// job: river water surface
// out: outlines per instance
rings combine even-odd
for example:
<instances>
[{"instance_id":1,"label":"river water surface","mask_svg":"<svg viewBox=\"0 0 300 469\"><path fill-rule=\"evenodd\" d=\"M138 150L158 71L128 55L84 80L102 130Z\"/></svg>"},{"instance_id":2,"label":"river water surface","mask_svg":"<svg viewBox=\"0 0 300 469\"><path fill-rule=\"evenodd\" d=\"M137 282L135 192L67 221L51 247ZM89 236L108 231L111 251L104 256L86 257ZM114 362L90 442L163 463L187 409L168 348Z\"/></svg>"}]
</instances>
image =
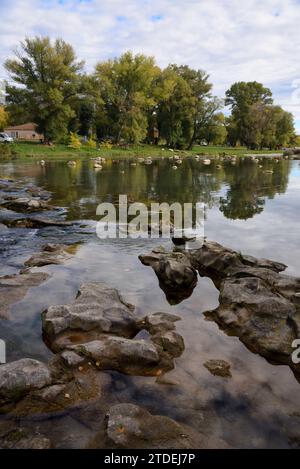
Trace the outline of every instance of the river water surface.
<instances>
[{"instance_id":1,"label":"river water surface","mask_svg":"<svg viewBox=\"0 0 300 469\"><path fill-rule=\"evenodd\" d=\"M43 167L36 163L6 163L0 165L0 177L10 177L40 186L52 192L52 204L67 208L66 220L82 220L81 231L56 228L47 228L39 230L11 229L0 232L0 275L17 273L22 267L25 260L45 242L82 242L75 255L63 265L52 265L36 269L50 273L51 277L39 286L29 290L25 298L13 306L9 320L0 320L0 337L6 340L8 345L8 362L25 356L46 360L52 356L42 339L40 314L48 305L72 302L80 284L84 281L102 281L117 288L125 299L136 305L138 314L160 311L171 312L183 318L177 325L178 331L183 335L186 347L182 356L176 360L176 368L167 375L166 383L158 383L153 377L133 377L111 372L111 390L118 402L132 402L143 406L153 413L166 415L197 429L204 427L215 438L221 438L230 446L244 448L287 447L300 445L300 385L288 367L272 365L263 358L250 352L236 337L227 336L215 323L205 320L203 312L218 306L218 292L209 278L200 278L191 297L174 306L168 303L152 269L141 264L137 255L147 252L160 243L171 249L171 242L164 240L99 240L95 234L96 206L102 201L117 201L119 194L127 194L129 202L204 202L206 207L205 234L207 238L247 254L281 261L288 266L287 273L300 276L299 236L300 232L300 167L298 161L285 161L263 160L263 169L247 158L234 165L225 161L219 169L213 161L209 167L192 159L186 159L176 172L167 158L147 166L143 164L131 165L129 160L121 160L117 165L108 160L102 171L94 171L92 161L78 161L76 167L70 167L64 162L49 162ZM57 446L80 447L93 435L88 421L80 422L74 419L63 423L73 428L72 436L63 438L64 431L56 433ZM203 365L209 359L223 359L231 364L232 378L226 379L211 375Z\"/></svg>"}]
</instances>

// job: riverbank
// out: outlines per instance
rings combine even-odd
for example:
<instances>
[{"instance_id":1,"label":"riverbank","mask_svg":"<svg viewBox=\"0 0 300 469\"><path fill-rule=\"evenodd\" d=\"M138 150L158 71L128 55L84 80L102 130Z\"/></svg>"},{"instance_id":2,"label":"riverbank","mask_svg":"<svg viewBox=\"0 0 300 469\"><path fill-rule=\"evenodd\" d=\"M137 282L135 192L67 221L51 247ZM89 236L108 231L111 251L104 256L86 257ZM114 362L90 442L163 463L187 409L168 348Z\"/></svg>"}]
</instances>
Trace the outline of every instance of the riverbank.
<instances>
[{"instance_id":1,"label":"riverbank","mask_svg":"<svg viewBox=\"0 0 300 469\"><path fill-rule=\"evenodd\" d=\"M8 146L2 145L0 148L0 159L29 160L51 158L51 160L78 159L100 156L110 159L117 158L151 157L156 159L170 154L174 151L164 146L142 145L130 145L126 147L115 146L111 148L99 148L95 149L85 145L78 149L74 149L62 144L56 144L52 146L48 146L38 143L15 143ZM186 157L195 155L215 157L221 155L229 155L242 156L251 154L272 155L276 154L281 155L282 151L267 150L259 151L251 151L244 147L212 146L196 146L191 150L184 150L176 151L182 157Z\"/></svg>"}]
</instances>

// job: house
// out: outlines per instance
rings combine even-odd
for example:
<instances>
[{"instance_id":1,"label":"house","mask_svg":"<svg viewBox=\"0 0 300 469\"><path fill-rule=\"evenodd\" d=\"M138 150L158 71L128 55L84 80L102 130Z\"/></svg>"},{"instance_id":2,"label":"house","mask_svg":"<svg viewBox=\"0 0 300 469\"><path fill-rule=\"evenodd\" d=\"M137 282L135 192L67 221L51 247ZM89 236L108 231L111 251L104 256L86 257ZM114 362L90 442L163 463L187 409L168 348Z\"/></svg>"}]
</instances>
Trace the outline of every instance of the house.
<instances>
[{"instance_id":1,"label":"house","mask_svg":"<svg viewBox=\"0 0 300 469\"><path fill-rule=\"evenodd\" d=\"M38 133L37 130L37 124L30 122L31 123L20 124L22 125L11 126L4 129L4 132L8 134L11 137L17 140L32 141L39 141L44 140L44 136L43 135Z\"/></svg>"}]
</instances>

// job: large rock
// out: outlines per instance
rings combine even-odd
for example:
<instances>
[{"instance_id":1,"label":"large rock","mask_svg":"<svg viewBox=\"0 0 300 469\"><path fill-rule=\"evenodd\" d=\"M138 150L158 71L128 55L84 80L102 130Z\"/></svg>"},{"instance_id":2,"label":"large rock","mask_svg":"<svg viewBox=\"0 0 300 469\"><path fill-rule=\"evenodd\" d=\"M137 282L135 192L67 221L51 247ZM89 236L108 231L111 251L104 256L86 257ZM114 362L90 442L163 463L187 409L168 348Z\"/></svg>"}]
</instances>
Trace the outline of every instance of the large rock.
<instances>
[{"instance_id":1,"label":"large rock","mask_svg":"<svg viewBox=\"0 0 300 469\"><path fill-rule=\"evenodd\" d=\"M143 449L153 448L164 449L168 449L172 448L177 449L202 448L204 443L202 435L188 427L180 424L165 416L156 416L151 414L146 410L136 405L128 403L123 403L111 407L108 414L107 429L107 436L118 448Z\"/></svg>"},{"instance_id":2,"label":"large rock","mask_svg":"<svg viewBox=\"0 0 300 469\"><path fill-rule=\"evenodd\" d=\"M0 318L8 318L10 313L10 309L13 304L21 300L26 294L29 288L37 286L49 278L49 274L42 272L26 272L26 273L4 276L0 277L0 289L1 293L0 314Z\"/></svg>"},{"instance_id":3,"label":"large rock","mask_svg":"<svg viewBox=\"0 0 300 469\"><path fill-rule=\"evenodd\" d=\"M86 283L81 286L74 303L70 305L64 305L50 306L42 315L43 330L53 349L63 349L68 344L72 344L76 332L80 332L78 340L81 341L93 340L100 334L106 333L126 337L133 337L138 330L136 319L133 313L134 307L123 300L116 289L109 287L102 283L93 282Z\"/></svg>"},{"instance_id":4,"label":"large rock","mask_svg":"<svg viewBox=\"0 0 300 469\"><path fill-rule=\"evenodd\" d=\"M3 404L9 402L15 402L19 400L30 391L43 388L51 383L51 374L49 368L44 364L36 360L26 358L0 366L0 403Z\"/></svg>"},{"instance_id":5,"label":"large rock","mask_svg":"<svg viewBox=\"0 0 300 469\"><path fill-rule=\"evenodd\" d=\"M88 358L93 360L98 369L107 369L120 371L129 374L141 375L156 374L156 368L159 364L160 358L158 351L151 341L130 339L114 336L104 336L93 341L83 344L74 345L69 347L69 349Z\"/></svg>"},{"instance_id":6,"label":"large rock","mask_svg":"<svg viewBox=\"0 0 300 469\"><path fill-rule=\"evenodd\" d=\"M184 350L184 340L175 330L175 323L180 317L165 313L153 313L139 320L133 313L134 307L126 303L120 296L117 290L109 287L102 283L87 283L82 285L74 303L70 305L52 306L42 314L44 336L53 351L59 352L64 365L73 368L81 364L81 357L91 361L97 369L106 369L117 370L127 374L144 375L159 375L165 371L174 368L174 358L180 356ZM134 338L138 332L144 330L149 333L147 338Z\"/></svg>"},{"instance_id":7,"label":"large rock","mask_svg":"<svg viewBox=\"0 0 300 469\"><path fill-rule=\"evenodd\" d=\"M170 304L176 304L190 296L197 283L197 273L187 256L181 252L175 252L169 253L162 249L154 250L149 254L145 255L140 255L139 258L143 264L152 267L158 278L160 286L165 293Z\"/></svg>"},{"instance_id":8,"label":"large rock","mask_svg":"<svg viewBox=\"0 0 300 469\"><path fill-rule=\"evenodd\" d=\"M222 246L214 242L206 242L200 249L189 251L182 250L179 257L176 252L170 253L153 251L150 255L141 256L141 260L147 265L151 265L161 278L174 278L181 269L166 262L175 255L183 270L189 265L201 275L210 277L220 291L219 306L213 311L206 312L206 316L216 322L231 335L236 335L248 348L275 363L288 364L298 376L300 372L300 365L292 362L292 342L300 337L300 278L280 274L287 267L283 264L272 260L255 258ZM190 278L192 288L195 280Z\"/></svg>"}]
</instances>

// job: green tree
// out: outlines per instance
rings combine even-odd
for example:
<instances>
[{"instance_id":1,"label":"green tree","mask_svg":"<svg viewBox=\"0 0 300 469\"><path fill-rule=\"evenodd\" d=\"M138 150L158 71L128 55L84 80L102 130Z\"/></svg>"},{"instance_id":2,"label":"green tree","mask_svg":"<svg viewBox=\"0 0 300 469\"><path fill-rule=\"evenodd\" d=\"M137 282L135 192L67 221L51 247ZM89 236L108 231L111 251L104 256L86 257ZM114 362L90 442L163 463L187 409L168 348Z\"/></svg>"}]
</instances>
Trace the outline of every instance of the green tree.
<instances>
[{"instance_id":1,"label":"green tree","mask_svg":"<svg viewBox=\"0 0 300 469\"><path fill-rule=\"evenodd\" d=\"M231 120L228 124L233 126L233 130L229 129L228 131L231 141L235 135L235 144L238 140L243 145L250 147L253 146L253 134L252 130L253 122L253 106L265 106L273 103L272 94L270 89L265 87L260 83L254 81L252 82L238 82L233 84L226 92L225 105L231 107L232 113Z\"/></svg>"},{"instance_id":2,"label":"green tree","mask_svg":"<svg viewBox=\"0 0 300 469\"><path fill-rule=\"evenodd\" d=\"M211 119L207 119L207 121L199 133L199 138L206 140L208 144L221 145L225 143L227 136L227 132L225 124L225 115L221 112L212 114Z\"/></svg>"},{"instance_id":3,"label":"green tree","mask_svg":"<svg viewBox=\"0 0 300 469\"><path fill-rule=\"evenodd\" d=\"M153 92L154 85L156 78L160 75L160 70L153 57L149 57L139 54L134 56L131 52L126 52L120 58L97 64L95 74L95 82L100 96L103 101L103 105L99 111L98 128L109 133L117 143L122 139L131 143L136 143L141 141L147 136L148 114L149 110L155 105L155 98Z\"/></svg>"},{"instance_id":4,"label":"green tree","mask_svg":"<svg viewBox=\"0 0 300 469\"><path fill-rule=\"evenodd\" d=\"M8 107L17 118L26 117L37 123L39 132L44 134L46 140L52 140L66 134L70 120L75 116L74 108L82 83L80 72L83 66L83 62L77 62L73 47L59 38L52 44L48 37L36 37L32 39L26 38L15 52L16 58L6 61L5 67L16 86L7 85L7 97Z\"/></svg>"},{"instance_id":5,"label":"green tree","mask_svg":"<svg viewBox=\"0 0 300 469\"><path fill-rule=\"evenodd\" d=\"M176 148L183 148L188 146L193 134L193 121L195 100L190 87L186 80L176 73L172 66L164 70L162 80L167 82L160 88L164 91L162 95L163 97L158 106L158 124L161 137L165 139L168 146Z\"/></svg>"}]
</instances>

